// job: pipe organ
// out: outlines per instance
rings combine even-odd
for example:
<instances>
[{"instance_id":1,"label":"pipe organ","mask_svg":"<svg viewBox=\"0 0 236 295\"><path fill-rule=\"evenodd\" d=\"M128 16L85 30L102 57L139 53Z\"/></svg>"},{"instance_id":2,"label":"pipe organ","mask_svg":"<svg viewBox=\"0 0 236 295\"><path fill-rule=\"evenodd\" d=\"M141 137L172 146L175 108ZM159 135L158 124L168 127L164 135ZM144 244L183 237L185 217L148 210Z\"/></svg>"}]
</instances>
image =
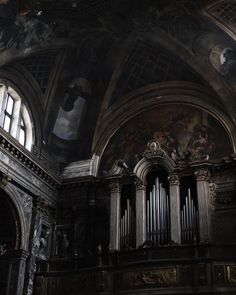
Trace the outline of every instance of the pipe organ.
<instances>
[{"instance_id":1,"label":"pipe organ","mask_svg":"<svg viewBox=\"0 0 236 295\"><path fill-rule=\"evenodd\" d=\"M120 248L123 249L127 249L133 247L135 234L135 225L134 227L135 222L134 215L134 211L131 205L130 199L127 198L125 206L125 208L121 214L120 225Z\"/></svg>"},{"instance_id":2,"label":"pipe organ","mask_svg":"<svg viewBox=\"0 0 236 295\"><path fill-rule=\"evenodd\" d=\"M160 245L167 244L170 240L170 216L169 197L166 189L160 181L158 177L155 179L155 183L149 193L149 196L147 196L147 240L151 240Z\"/></svg>"},{"instance_id":3,"label":"pipe organ","mask_svg":"<svg viewBox=\"0 0 236 295\"><path fill-rule=\"evenodd\" d=\"M187 195L184 200L181 211L181 227L182 243L193 243L197 241L198 241L198 221L199 217L198 210L195 204L193 196L191 196L191 192L189 188L188 187L188 191Z\"/></svg>"}]
</instances>

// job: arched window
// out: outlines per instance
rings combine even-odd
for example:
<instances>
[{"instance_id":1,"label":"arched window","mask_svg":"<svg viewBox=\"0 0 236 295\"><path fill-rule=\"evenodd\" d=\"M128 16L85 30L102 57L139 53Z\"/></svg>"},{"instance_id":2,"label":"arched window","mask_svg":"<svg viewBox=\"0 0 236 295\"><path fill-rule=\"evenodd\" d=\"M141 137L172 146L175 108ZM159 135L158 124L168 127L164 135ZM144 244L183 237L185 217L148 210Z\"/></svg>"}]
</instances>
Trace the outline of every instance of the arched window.
<instances>
[{"instance_id":1,"label":"arched window","mask_svg":"<svg viewBox=\"0 0 236 295\"><path fill-rule=\"evenodd\" d=\"M32 124L29 113L24 103L19 95L13 88L2 83L0 83L0 107L1 111L0 118L0 126L8 133L13 137L23 146L30 151L32 146L33 141Z\"/></svg>"}]
</instances>

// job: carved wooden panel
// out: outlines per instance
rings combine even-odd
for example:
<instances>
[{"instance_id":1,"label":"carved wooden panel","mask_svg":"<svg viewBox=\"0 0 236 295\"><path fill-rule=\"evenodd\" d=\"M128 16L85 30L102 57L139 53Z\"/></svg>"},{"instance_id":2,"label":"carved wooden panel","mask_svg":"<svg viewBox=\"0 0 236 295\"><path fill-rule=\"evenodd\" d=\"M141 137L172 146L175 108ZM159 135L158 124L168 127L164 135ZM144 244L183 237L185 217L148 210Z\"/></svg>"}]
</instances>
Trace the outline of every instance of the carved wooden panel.
<instances>
[{"instance_id":1,"label":"carved wooden panel","mask_svg":"<svg viewBox=\"0 0 236 295\"><path fill-rule=\"evenodd\" d=\"M227 279L229 283L231 283L236 284L236 265L230 265L232 266L228 266L226 267L227 273Z\"/></svg>"},{"instance_id":2,"label":"carved wooden panel","mask_svg":"<svg viewBox=\"0 0 236 295\"><path fill-rule=\"evenodd\" d=\"M165 268L157 268L142 270L129 271L120 273L116 278L117 289L118 287L125 290L128 289L146 288L155 287L173 286L177 285L177 269L174 267L169 267Z\"/></svg>"},{"instance_id":3,"label":"carved wooden panel","mask_svg":"<svg viewBox=\"0 0 236 295\"><path fill-rule=\"evenodd\" d=\"M220 285L224 284L236 284L236 265L215 265L214 268L214 277L215 283Z\"/></svg>"}]
</instances>

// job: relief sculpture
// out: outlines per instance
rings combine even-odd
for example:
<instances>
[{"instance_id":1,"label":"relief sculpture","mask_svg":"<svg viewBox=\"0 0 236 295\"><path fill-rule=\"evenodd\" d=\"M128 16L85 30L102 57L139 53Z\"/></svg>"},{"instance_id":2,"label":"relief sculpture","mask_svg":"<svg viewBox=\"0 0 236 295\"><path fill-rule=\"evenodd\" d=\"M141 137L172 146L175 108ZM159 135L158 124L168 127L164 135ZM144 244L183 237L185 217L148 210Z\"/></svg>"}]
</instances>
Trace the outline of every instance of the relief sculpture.
<instances>
[{"instance_id":1,"label":"relief sculpture","mask_svg":"<svg viewBox=\"0 0 236 295\"><path fill-rule=\"evenodd\" d=\"M234 283L235 285L236 281L236 266L234 265L230 266L227 266L227 278L229 283Z\"/></svg>"},{"instance_id":2,"label":"relief sculpture","mask_svg":"<svg viewBox=\"0 0 236 295\"><path fill-rule=\"evenodd\" d=\"M145 271L137 272L132 272L124 273L123 276L124 276L125 288L139 287L141 286L145 287L146 286L161 286L167 286L176 285L177 283L177 273L176 268L162 268L164 269L143 270Z\"/></svg>"}]
</instances>

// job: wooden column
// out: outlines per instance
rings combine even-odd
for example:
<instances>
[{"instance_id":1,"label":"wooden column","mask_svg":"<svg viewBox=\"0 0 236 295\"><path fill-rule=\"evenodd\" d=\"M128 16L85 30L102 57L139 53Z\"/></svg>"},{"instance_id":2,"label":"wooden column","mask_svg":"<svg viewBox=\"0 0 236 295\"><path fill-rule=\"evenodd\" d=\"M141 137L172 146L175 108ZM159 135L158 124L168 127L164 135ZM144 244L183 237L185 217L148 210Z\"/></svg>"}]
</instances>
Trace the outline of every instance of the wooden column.
<instances>
[{"instance_id":1,"label":"wooden column","mask_svg":"<svg viewBox=\"0 0 236 295\"><path fill-rule=\"evenodd\" d=\"M180 214L181 210L180 205L180 183L179 178L177 174L171 174L169 178L169 182L170 202L170 215L171 235L171 241L172 241L179 244L181 243L181 219Z\"/></svg>"},{"instance_id":2,"label":"wooden column","mask_svg":"<svg viewBox=\"0 0 236 295\"><path fill-rule=\"evenodd\" d=\"M138 247L143 244L146 240L147 239L146 228L146 187L140 180L136 181L136 247Z\"/></svg>"},{"instance_id":3,"label":"wooden column","mask_svg":"<svg viewBox=\"0 0 236 295\"><path fill-rule=\"evenodd\" d=\"M199 241L204 243L205 242L209 242L210 240L210 218L211 220L210 211L210 203L209 192L210 194L209 187L210 173L208 169L206 168L202 168L195 171L195 174L197 182L197 194L198 200L199 222Z\"/></svg>"},{"instance_id":4,"label":"wooden column","mask_svg":"<svg viewBox=\"0 0 236 295\"><path fill-rule=\"evenodd\" d=\"M110 250L112 251L121 249L120 248L120 222L121 206L120 202L121 196L121 186L119 182L112 182L114 183L110 183L111 194L110 207Z\"/></svg>"}]
</instances>

